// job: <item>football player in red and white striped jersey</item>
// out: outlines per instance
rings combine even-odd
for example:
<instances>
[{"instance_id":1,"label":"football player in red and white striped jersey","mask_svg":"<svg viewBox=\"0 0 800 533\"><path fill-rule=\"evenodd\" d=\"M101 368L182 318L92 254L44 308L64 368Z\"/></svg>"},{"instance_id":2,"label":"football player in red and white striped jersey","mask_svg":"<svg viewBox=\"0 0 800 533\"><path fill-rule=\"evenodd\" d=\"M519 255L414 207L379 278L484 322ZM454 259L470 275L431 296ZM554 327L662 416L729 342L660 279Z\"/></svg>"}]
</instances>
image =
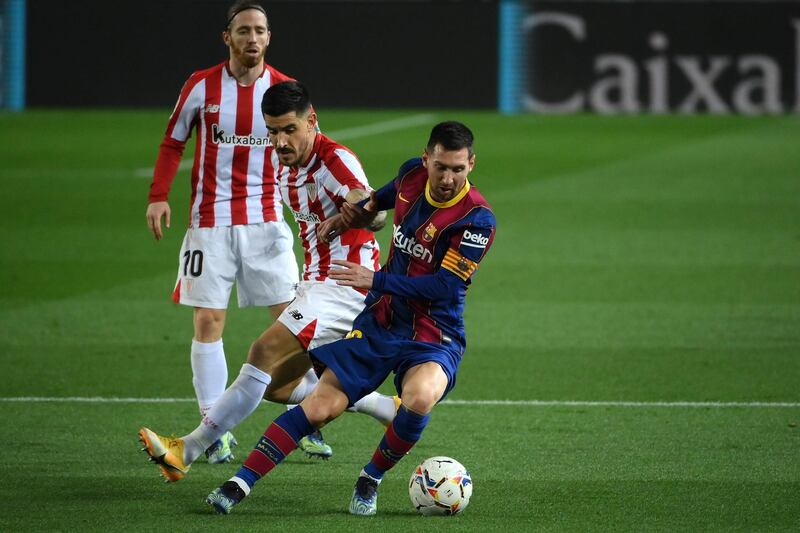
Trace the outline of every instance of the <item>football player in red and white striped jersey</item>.
<instances>
[{"instance_id":1,"label":"football player in red and white striped jersey","mask_svg":"<svg viewBox=\"0 0 800 533\"><path fill-rule=\"evenodd\" d=\"M262 107L271 143L265 154L265 177L273 176L278 183L285 203L290 207L298 224L305 253L303 281L299 284L296 297L277 319L254 343L238 377L205 415L201 424L189 434L177 439L162 438L147 428L140 429L140 437L147 450L170 482L184 478L190 466L214 440L219 439L255 410L263 397L276 402L296 404L303 400L319 382L316 374L309 372L311 365L308 350L341 339L350 331L354 318L363 310L366 290L343 286L328 277L334 260L351 261L373 271L379 269L379 248L372 232L383 226L385 212L366 229L350 229L323 242L317 239L316 228L320 223L337 215L344 202L354 203L368 197L369 185L360 163L351 151L320 133L307 89L298 82L288 81L271 86L265 93ZM354 403L351 410L368 414L385 424L390 424L399 406L399 399L372 392Z\"/></svg>"},{"instance_id":2,"label":"football player in red and white striped jersey","mask_svg":"<svg viewBox=\"0 0 800 533\"><path fill-rule=\"evenodd\" d=\"M265 154L269 139L260 106L263 94L271 85L291 78L265 63L265 53L270 42L269 23L263 7L253 1L238 1L228 10L228 24L221 36L229 49L229 59L213 67L193 73L183 87L161 143L150 190L146 217L150 229L157 240L162 238L162 217L170 227L168 195L187 141L194 132L196 141L192 172L189 226L180 252L178 277L173 294L174 302L194 307L194 335L191 351L193 382L202 417L207 412L227 387L227 369L222 338L229 298L235 279L239 306L267 306L275 319L294 297L299 275L293 251L291 231L285 221L279 191L271 174L265 178ZM231 457L226 434L224 442L215 443L221 451L210 450L209 462L224 462Z\"/></svg>"}]
</instances>

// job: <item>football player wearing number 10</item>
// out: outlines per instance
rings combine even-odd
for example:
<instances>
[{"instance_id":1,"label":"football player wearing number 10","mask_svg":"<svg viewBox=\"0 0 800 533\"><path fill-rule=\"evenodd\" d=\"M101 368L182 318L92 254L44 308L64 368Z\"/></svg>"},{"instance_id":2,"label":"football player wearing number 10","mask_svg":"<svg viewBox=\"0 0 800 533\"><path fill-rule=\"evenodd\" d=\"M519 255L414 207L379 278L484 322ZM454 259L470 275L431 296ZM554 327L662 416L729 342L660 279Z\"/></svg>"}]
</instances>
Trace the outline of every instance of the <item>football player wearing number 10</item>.
<instances>
[{"instance_id":1,"label":"football player wearing number 10","mask_svg":"<svg viewBox=\"0 0 800 533\"><path fill-rule=\"evenodd\" d=\"M475 164L472 132L459 122L444 122L435 126L421 158L412 159L402 166L397 177L361 203L341 205L339 216L332 217L316 228L321 239L334 239L343 232L366 226L380 210L394 209L393 239L388 261L378 273L350 261L334 261L341 267L328 275L342 286L369 289L365 310L358 315L347 338L312 349L309 354L321 376L318 386L296 407L275 418L235 476L208 495L207 501L217 512L227 514L250 493L254 485L298 446L299 440L340 415L349 406L378 387L390 373L395 372L394 384L403 402L370 460L360 472L349 506L350 514L372 515L377 512L377 489L383 477L419 440L435 405L455 386L457 368L466 348L463 318L465 296L477 267L494 241L496 220L486 200L467 179Z\"/></svg>"},{"instance_id":2,"label":"football player wearing number 10","mask_svg":"<svg viewBox=\"0 0 800 533\"><path fill-rule=\"evenodd\" d=\"M176 303L193 307L194 332L190 353L194 387L202 419L219 400L227 386L228 372L222 337L226 321L226 311L235 279L240 307L267 307L273 319L277 318L295 296L295 287L299 281L291 231L284 219L280 195L272 179L264 179L265 152L268 145L267 129L259 109L263 94L270 86L292 78L264 62L271 35L266 12L256 1L239 0L229 8L222 38L229 51L228 60L213 67L193 73L183 86L160 146L148 197L147 224L157 241L163 238L162 217L170 228L171 211L168 196L187 142L194 130L197 141L191 180L191 196L189 225L180 250L178 276L172 297ZM232 459L233 434L225 433L205 450L209 463L225 463Z\"/></svg>"}]
</instances>

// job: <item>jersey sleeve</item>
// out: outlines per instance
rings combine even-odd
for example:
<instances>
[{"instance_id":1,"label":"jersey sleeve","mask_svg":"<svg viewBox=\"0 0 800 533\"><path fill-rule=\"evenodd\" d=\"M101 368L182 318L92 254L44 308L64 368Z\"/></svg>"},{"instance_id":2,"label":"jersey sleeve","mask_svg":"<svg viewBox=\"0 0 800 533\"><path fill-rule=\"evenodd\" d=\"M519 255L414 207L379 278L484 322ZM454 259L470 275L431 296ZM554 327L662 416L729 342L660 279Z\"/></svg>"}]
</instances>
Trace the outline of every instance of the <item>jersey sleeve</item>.
<instances>
[{"instance_id":1,"label":"jersey sleeve","mask_svg":"<svg viewBox=\"0 0 800 533\"><path fill-rule=\"evenodd\" d=\"M397 192L396 183L396 179L393 179L375 192L375 197L378 211L385 211L394 208ZM356 203L363 208L370 199L366 198Z\"/></svg>"},{"instance_id":2,"label":"jersey sleeve","mask_svg":"<svg viewBox=\"0 0 800 533\"><path fill-rule=\"evenodd\" d=\"M383 211L393 209L395 205L399 183L407 173L422 164L421 158L412 158L405 162L400 168L396 177L376 191L377 209ZM364 207L368 199L365 199L357 203L360 207Z\"/></svg>"},{"instance_id":3,"label":"jersey sleeve","mask_svg":"<svg viewBox=\"0 0 800 533\"><path fill-rule=\"evenodd\" d=\"M327 162L330 172L329 176L322 185L329 191L337 203L337 205L343 202L348 193L352 190L357 189L365 190L369 192L372 190L369 186L367 178L359 160L352 152L343 148L337 148L334 152L334 158Z\"/></svg>"},{"instance_id":4,"label":"jersey sleeve","mask_svg":"<svg viewBox=\"0 0 800 533\"><path fill-rule=\"evenodd\" d=\"M450 244L441 263L441 267L467 282L473 276L483 258L493 243L496 223L494 215L487 208L481 208L471 222L453 233L450 239Z\"/></svg>"},{"instance_id":5,"label":"jersey sleeve","mask_svg":"<svg viewBox=\"0 0 800 533\"><path fill-rule=\"evenodd\" d=\"M465 281L439 268L434 274L410 277L406 275L388 273L382 270L375 272L373 278L372 290L381 293L403 298L433 300L447 300L456 299L466 285Z\"/></svg>"},{"instance_id":6,"label":"jersey sleeve","mask_svg":"<svg viewBox=\"0 0 800 533\"><path fill-rule=\"evenodd\" d=\"M149 202L166 201L175 176L187 141L190 137L192 129L198 117L205 98L203 91L202 79L194 74L184 85L178 100L169 120L165 134L159 149L148 198Z\"/></svg>"},{"instance_id":7,"label":"jersey sleeve","mask_svg":"<svg viewBox=\"0 0 800 533\"><path fill-rule=\"evenodd\" d=\"M495 216L487 209L482 209L483 213L479 213L470 224L455 231L449 240L449 246L439 268L432 274L411 277L399 274L392 274L381 271L374 273L372 289L378 292L406 298L420 298L430 300L446 300L458 298L470 283L471 279L493 242L495 231Z\"/></svg>"}]
</instances>

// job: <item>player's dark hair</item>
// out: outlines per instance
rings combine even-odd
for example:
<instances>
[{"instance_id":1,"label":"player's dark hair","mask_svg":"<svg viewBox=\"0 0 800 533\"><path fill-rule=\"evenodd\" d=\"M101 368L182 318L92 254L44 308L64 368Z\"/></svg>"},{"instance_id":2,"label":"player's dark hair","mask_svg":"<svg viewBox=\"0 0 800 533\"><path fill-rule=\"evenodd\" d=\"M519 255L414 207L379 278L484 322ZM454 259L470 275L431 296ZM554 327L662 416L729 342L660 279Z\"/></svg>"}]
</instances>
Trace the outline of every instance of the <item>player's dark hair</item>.
<instances>
[{"instance_id":1,"label":"player's dark hair","mask_svg":"<svg viewBox=\"0 0 800 533\"><path fill-rule=\"evenodd\" d=\"M269 20L265 9L257 2L250 0L238 0L228 9L227 18L226 30L229 30L232 21L235 16L241 12L250 9L254 9L263 13L267 19L267 29L269 29Z\"/></svg>"},{"instance_id":2,"label":"player's dark hair","mask_svg":"<svg viewBox=\"0 0 800 533\"><path fill-rule=\"evenodd\" d=\"M261 105L262 113L269 116L274 117L280 116L293 111L299 116L304 114L310 109L311 105L310 96L306 87L302 83L295 81L286 81L271 86L264 94Z\"/></svg>"},{"instance_id":3,"label":"player's dark hair","mask_svg":"<svg viewBox=\"0 0 800 533\"><path fill-rule=\"evenodd\" d=\"M438 124L433 127L426 149L430 154L438 143L446 150L451 151L456 151L467 147L469 156L473 155L473 147L474 137L470 129L462 123L455 121L446 121Z\"/></svg>"}]
</instances>

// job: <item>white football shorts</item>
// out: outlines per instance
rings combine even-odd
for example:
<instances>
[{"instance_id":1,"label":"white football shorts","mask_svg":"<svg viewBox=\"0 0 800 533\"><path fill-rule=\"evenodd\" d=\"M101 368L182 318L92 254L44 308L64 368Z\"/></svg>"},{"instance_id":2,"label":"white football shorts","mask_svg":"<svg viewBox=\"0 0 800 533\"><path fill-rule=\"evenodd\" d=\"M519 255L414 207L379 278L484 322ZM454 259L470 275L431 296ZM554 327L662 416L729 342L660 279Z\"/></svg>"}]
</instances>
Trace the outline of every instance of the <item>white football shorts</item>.
<instances>
[{"instance_id":1,"label":"white football shorts","mask_svg":"<svg viewBox=\"0 0 800 533\"><path fill-rule=\"evenodd\" d=\"M239 307L260 306L269 306L292 301L299 278L297 263L292 248L293 241L290 228L285 222L266 222L254 224L204 228L189 228L184 238L179 257L178 275L173 295L174 302L190 306L215 309L227 309L233 284L236 283Z\"/></svg>"},{"instance_id":2,"label":"white football shorts","mask_svg":"<svg viewBox=\"0 0 800 533\"><path fill-rule=\"evenodd\" d=\"M303 281L298 285L295 299L282 313L277 319L298 338L303 347L307 350L341 339L351 330L354 319L364 309L365 295L352 288L319 281Z\"/></svg>"}]
</instances>

